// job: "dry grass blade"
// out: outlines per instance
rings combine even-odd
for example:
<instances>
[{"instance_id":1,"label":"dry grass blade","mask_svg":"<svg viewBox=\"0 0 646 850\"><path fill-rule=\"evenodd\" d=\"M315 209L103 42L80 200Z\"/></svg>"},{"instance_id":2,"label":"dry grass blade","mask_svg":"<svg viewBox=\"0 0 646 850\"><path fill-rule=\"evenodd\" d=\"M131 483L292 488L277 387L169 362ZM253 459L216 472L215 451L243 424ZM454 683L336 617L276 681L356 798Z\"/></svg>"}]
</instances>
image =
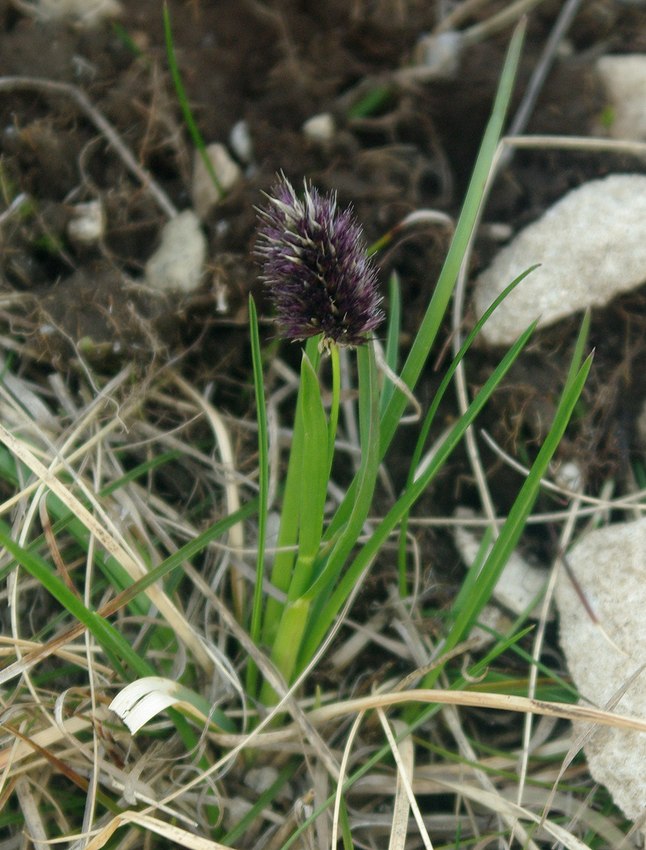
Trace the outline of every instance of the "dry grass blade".
<instances>
[{"instance_id":1,"label":"dry grass blade","mask_svg":"<svg viewBox=\"0 0 646 850\"><path fill-rule=\"evenodd\" d=\"M561 718L573 721L586 721L616 728L646 732L646 719L626 716L583 705L561 703L502 694L484 693L454 690L420 689L395 693L373 695L332 704L313 711L308 715L309 721L317 725L327 722L347 714L415 702L430 704L432 703L499 710Z\"/></svg>"},{"instance_id":2,"label":"dry grass blade","mask_svg":"<svg viewBox=\"0 0 646 850\"><path fill-rule=\"evenodd\" d=\"M21 777L16 781L15 789L25 822L26 828L30 838L33 843L35 850L45 850L49 845L49 841L40 816L38 805L33 795L29 781L25 777Z\"/></svg>"},{"instance_id":3,"label":"dry grass blade","mask_svg":"<svg viewBox=\"0 0 646 850\"><path fill-rule=\"evenodd\" d=\"M126 812L115 817L90 841L85 846L85 850L99 850L106 845L117 829L129 824L135 825L160 836L169 842L193 850L232 850L223 845L148 815L135 812Z\"/></svg>"},{"instance_id":4,"label":"dry grass blade","mask_svg":"<svg viewBox=\"0 0 646 850\"><path fill-rule=\"evenodd\" d=\"M86 527L96 538L109 554L113 555L135 581L144 576L146 572L145 566L111 533L109 520L87 488L82 488L103 522L99 521L53 473L39 461L27 445L13 436L4 426L0 424L0 441L41 480ZM206 672L213 672L214 662L193 628L183 615L159 587L153 585L146 592L151 601L165 617L168 623L176 632L178 636L193 653L196 661Z\"/></svg>"},{"instance_id":5,"label":"dry grass blade","mask_svg":"<svg viewBox=\"0 0 646 850\"><path fill-rule=\"evenodd\" d=\"M461 783L438 780L439 784L456 794L463 796L483 806L489 810L500 814L509 819L516 819L540 825L547 834L560 843L568 850L590 850L589 846L562 827L552 821L546 820L542 821L540 816L531 811L512 802L506 800L499 795Z\"/></svg>"},{"instance_id":6,"label":"dry grass blade","mask_svg":"<svg viewBox=\"0 0 646 850\"><path fill-rule=\"evenodd\" d=\"M235 458L229 433L221 417L212 405L189 384L176 373L174 379L180 389L188 396L197 403L207 418L217 442L224 471L224 484L227 502L227 509L229 514L235 513L240 507L240 497L238 483L234 474L236 469ZM232 568L232 589L234 600L235 610L239 620L243 621L245 606L245 582L238 569ZM242 523L238 523L230 529L228 539L233 555L238 557L244 548L244 529Z\"/></svg>"},{"instance_id":7,"label":"dry grass blade","mask_svg":"<svg viewBox=\"0 0 646 850\"><path fill-rule=\"evenodd\" d=\"M397 742L389 725L383 710L379 709L378 716L397 766L397 781L389 846L389 850L404 850L408 831L408 817L411 807L426 850L433 850L433 846L423 821L422 815L415 799L412 787L412 781L414 770L414 748L412 738L409 733ZM399 721L394 724L397 731L400 735L405 729L403 722Z\"/></svg>"},{"instance_id":8,"label":"dry grass blade","mask_svg":"<svg viewBox=\"0 0 646 850\"><path fill-rule=\"evenodd\" d=\"M4 770L15 765L32 754L35 747L41 750L47 750L60 741L73 737L85 731L92 726L92 720L88 717L75 716L65 719L60 725L52 726L35 733L30 737L29 741L15 737L12 745L4 750L0 751L0 770Z\"/></svg>"}]
</instances>

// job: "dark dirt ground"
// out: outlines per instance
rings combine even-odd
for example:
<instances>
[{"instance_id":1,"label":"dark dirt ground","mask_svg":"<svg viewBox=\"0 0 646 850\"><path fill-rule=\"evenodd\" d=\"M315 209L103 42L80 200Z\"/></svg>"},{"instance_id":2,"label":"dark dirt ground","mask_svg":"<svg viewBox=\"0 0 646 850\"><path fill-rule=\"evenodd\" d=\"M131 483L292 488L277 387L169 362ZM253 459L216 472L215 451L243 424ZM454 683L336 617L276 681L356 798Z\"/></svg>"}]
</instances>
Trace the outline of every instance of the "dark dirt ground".
<instances>
[{"instance_id":1,"label":"dark dirt ground","mask_svg":"<svg viewBox=\"0 0 646 850\"><path fill-rule=\"evenodd\" d=\"M512 27L467 46L455 79L405 82L397 72L411 65L420 36L435 29L442 15L474 4L417 0L168 0L176 54L195 120L206 142L228 142L233 125L246 120L254 147L253 163L236 186L202 223L209 249L202 285L192 295L153 294L142 284L145 267L168 216L93 122L74 92L82 92L179 210L189 208L193 150L168 69L160 0L124 0L121 17L92 29L34 19L12 0L0 1L0 338L11 368L41 385L59 371L73 390L82 352L98 387L131 360L142 379L170 361L198 389L213 385L212 404L237 416L254 416L246 308L251 291L264 309L263 332L269 342L273 334L252 254L257 206L281 169L297 185L305 177L324 190L337 190L341 206L351 202L372 243L409 213L426 207L457 217L492 103ZM590 342L597 354L583 404L588 413L567 433L566 454L579 458L592 494L607 476L629 481L641 453L634 423L646 396L645 295L643 288L594 313ZM593 65L600 54L646 52L646 6L615 0L584 0L530 118L527 132L579 135L596 133L606 101ZM514 233L570 188L613 171L644 171L644 162L627 156L553 151L518 151L493 187L473 256L473 278L498 248L488 225L501 224ZM538 334L479 422L504 447L520 458L536 451L558 395L579 322L577 316ZM425 308L449 245L446 227L429 225L410 232L379 258L384 293L391 270L399 274L404 304L401 343L405 352ZM448 533L424 530L419 536L425 583L431 572L437 609L448 603L463 570ZM458 454L417 509L420 514L450 516L458 504L476 503L476 491L466 459ZM563 3L545 0L532 10L511 114L515 111ZM104 206L105 232L95 245L78 245L66 230L76 204L97 200ZM520 477L482 449L497 510L504 515L518 490ZM322 111L333 114L337 132L324 143L306 139L302 123ZM469 356L468 374L473 387L482 383L502 354L480 348ZM359 621L396 577L372 575L353 613ZM395 485L406 475L410 446L394 445L388 464ZM462 31L487 20L508 4L491 1L458 22ZM441 378L430 363L417 391L425 406ZM544 533L529 533L535 556L548 558L555 545ZM165 482L181 504L181 493L192 486L190 469ZM370 686L352 671L348 672L348 690ZM440 419L443 427L456 412L450 397ZM295 364L299 346L283 347L281 356ZM378 669L383 662L377 650L364 669ZM371 111L364 100L377 91L381 98ZM64 92L46 89L52 81L73 87ZM448 321L439 345L450 351ZM10 205L22 192L27 198L16 211ZM495 734L504 741L504 719Z\"/></svg>"},{"instance_id":2,"label":"dark dirt ground","mask_svg":"<svg viewBox=\"0 0 646 850\"><path fill-rule=\"evenodd\" d=\"M198 388L214 382L214 404L240 415L249 409L250 366L246 325L248 292L262 299L252 255L256 206L280 169L297 184L305 177L324 190L337 189L341 205L352 203L371 243L413 210L430 207L457 216L491 105L511 31L509 27L465 49L457 76L452 80L402 82L395 72L412 64L419 37L437 27L440 12L468 4L402 0L325 0L319 4L286 0L170 0L169 7L178 62L195 119L206 142L227 142L231 129L242 118L248 123L254 150L253 167L202 224L208 240L208 267L200 288L190 296L152 296L138 284L167 217L69 93L51 92L30 81L0 83L0 186L4 210L19 193L27 194L27 206L1 220L0 319L3 345L17 354L13 366L39 380L55 369L73 377L79 343L98 374L107 377L128 359L145 370L173 359ZM190 206L192 148L168 70L159 0L125 0L121 17L93 29L32 19L9 0L0 1L0 78L27 77L77 87L113 126L132 153L180 210ZM625 475L636 445L633 422L644 395L644 295L638 291L595 315L591 343L597 347L596 364L587 391L591 419L571 438L593 485L609 473ZM528 132L589 135L598 125L605 99L592 65L601 54L646 50L646 9L637 5L599 0L583 4L568 34L568 49L559 53L529 123ZM502 223L515 232L571 187L611 171L644 169L640 161L611 154L520 151L497 181L485 213L485 224ZM559 387L578 319L540 334L481 422L505 447L535 446ZM384 290L391 269L399 273L405 306L402 342L404 350L424 310L447 249L446 229L430 227L411 233L380 259ZM513 113L563 4L546 0L532 9ZM93 246L78 246L66 234L74 204L99 199L105 208L104 237ZM472 485L460 466L447 468L439 492L429 497L428 510L451 512L457 500L468 500ZM306 140L302 122L323 111L335 116L337 131L325 144ZM492 461L492 490L501 512L507 508L518 483ZM480 383L500 353L480 350L470 365L470 380ZM473 257L474 272L488 261L496 246L483 229ZM490 2L459 22L462 30L488 19L506 4ZM430 366L418 390L424 402L438 381ZM366 113L364 97L378 89L383 94L375 109ZM397 447L390 470L397 481Z\"/></svg>"}]
</instances>

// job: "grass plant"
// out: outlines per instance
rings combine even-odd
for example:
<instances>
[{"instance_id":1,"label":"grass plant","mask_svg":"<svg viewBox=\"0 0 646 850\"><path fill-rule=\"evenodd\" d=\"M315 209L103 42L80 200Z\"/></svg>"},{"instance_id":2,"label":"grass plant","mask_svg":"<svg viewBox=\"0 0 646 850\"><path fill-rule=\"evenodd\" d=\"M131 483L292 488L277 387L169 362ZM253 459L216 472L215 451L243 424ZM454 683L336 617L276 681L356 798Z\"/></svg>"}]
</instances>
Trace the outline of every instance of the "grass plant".
<instances>
[{"instance_id":1,"label":"grass plant","mask_svg":"<svg viewBox=\"0 0 646 850\"><path fill-rule=\"evenodd\" d=\"M0 388L0 472L5 500L0 507L1 574L5 583L0 762L1 827L9 845L23 828L38 848L59 840L73 848L182 846L196 848L337 846L436 847L503 846L584 848L619 846L627 831L617 816L585 803L578 766L559 771L570 744L565 721L577 719L643 730L646 723L578 705L571 684L528 652L524 639L533 628L524 617L476 644L475 631L507 559L517 545L582 391L592 361L585 354L589 318L584 319L552 425L488 554L476 559L442 619L411 594L408 542L415 505L436 480L533 335L534 326L522 333L460 415L429 448L439 409L478 333L498 304L532 269L522 272L470 331L419 424L404 485L379 515L381 472L434 347L486 196L521 53L523 29L512 40L489 123L444 266L407 356L399 350L401 299L396 279L391 280L384 355L379 357L371 323L380 309L369 288L360 295L361 327L350 327L352 347L342 353L336 326L306 339L297 377L265 361L256 305L249 303L255 422L225 419L170 367L138 386L128 368L98 390L89 367L77 379L82 388L74 399L60 382L44 395L55 414L46 419L38 391L6 370ZM463 707L486 709L503 726L502 716L540 715L555 726L529 750L515 733L508 747L490 740L477 721L464 720ZM396 561L397 586L388 604L399 631L388 632L383 609L353 624L351 606L374 564ZM279 441L275 380L284 380L278 395L293 400L286 473L274 450ZM277 204L326 215L333 205L306 186L302 197L282 196ZM342 408L350 397L358 420L358 441L345 461ZM232 429L254 463L232 463ZM328 684L364 667L368 680L334 688ZM379 667L382 654L406 667L405 679ZM180 89L167 13L164 20L176 86ZM352 275L361 245L352 237ZM433 621L434 635L423 633L423 620ZM512 675L502 659L514 658ZM540 674L532 691L532 669Z\"/></svg>"}]
</instances>

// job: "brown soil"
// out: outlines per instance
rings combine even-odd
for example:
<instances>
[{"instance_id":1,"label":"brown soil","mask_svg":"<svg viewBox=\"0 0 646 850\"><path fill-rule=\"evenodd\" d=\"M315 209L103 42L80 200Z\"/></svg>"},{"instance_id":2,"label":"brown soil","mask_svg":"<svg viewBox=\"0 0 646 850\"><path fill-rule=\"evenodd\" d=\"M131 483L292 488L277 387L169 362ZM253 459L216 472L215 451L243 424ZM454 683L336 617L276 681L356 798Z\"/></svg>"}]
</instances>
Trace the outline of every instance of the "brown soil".
<instances>
[{"instance_id":1,"label":"brown soil","mask_svg":"<svg viewBox=\"0 0 646 850\"><path fill-rule=\"evenodd\" d=\"M23 368L66 370L80 353L106 376L128 359L144 368L179 357L197 387L216 380L216 402L240 413L240 387L250 380L245 308L250 291L263 303L252 256L256 206L281 169L297 183L305 176L322 189L336 189L341 204L352 203L372 242L412 211L430 207L456 217L490 109L510 33L508 29L468 46L454 78L423 83L396 73L412 64L420 37L437 26L434 3L392 1L264 4L255 0L170 2L175 51L194 117L205 140L228 143L235 122L246 120L253 144L253 159L240 182L202 223L208 242L208 267L200 289L187 296L153 294L142 285L144 265L156 246L168 215L98 128L92 114L108 120L128 150L179 210L189 207L193 152L168 70L161 10L156 0L125 2L122 17L93 29L29 18L7 0L0 4L0 110L1 184L5 209L20 192L27 196L21 208L3 220L0 268L7 331L19 342ZM638 292L595 317L592 338L598 357L587 395L593 400L590 426L580 432L578 450L593 480L626 464L634 447L633 423L644 396L641 336L644 300ZM529 122L529 132L585 135L598 125L605 100L592 66L598 54L646 49L646 11L611 1L584 4L568 34L569 49L558 56ZM637 161L612 155L552 152L519 152L495 184L484 221L519 229L569 188L613 170L640 168ZM574 320L540 335L482 421L504 445L536 444L547 422L577 324ZM408 236L381 258L383 288L392 269L399 273L405 306L402 344L405 349L426 304L447 249L446 228L429 226ZM560 3L543 1L531 14L514 109L555 22ZM97 243L79 246L67 234L75 204L100 200L106 229ZM301 129L305 120L324 111L334 116L337 130L325 143L308 140ZM496 247L484 227L473 257L474 271L486 263ZM499 353L480 352L470 372L475 385L483 380ZM459 24L464 30L489 18L504 4L485 4L480 19L467 17ZM621 374L622 392L599 394L614 373ZM419 389L422 399L431 392L437 380L430 368ZM501 509L507 505L505 479L500 484ZM449 511L457 494L451 493L441 507ZM67 84L68 89L51 91L51 83Z\"/></svg>"},{"instance_id":2,"label":"brown soil","mask_svg":"<svg viewBox=\"0 0 646 850\"><path fill-rule=\"evenodd\" d=\"M236 413L246 409L249 365L245 307L250 291L263 303L252 256L256 206L281 169L297 184L304 176L323 189L336 189L341 204L352 203L372 242L412 211L428 207L457 216L489 111L510 34L508 29L467 47L454 78L423 83L397 74L413 63L420 37L436 27L435 5L423 2L329 0L320 4L226 0L169 3L174 45L188 99L204 140L228 143L235 122L247 121L254 155L237 187L202 222L208 241L208 266L200 289L187 296L153 294L142 284L144 265L156 246L168 214L128 168L89 110L108 120L128 150L179 210L191 206L192 148L168 70L161 10L157 0L126 1L120 20L91 29L26 17L7 0L0 4L0 109L1 183L5 208L21 192L27 201L2 224L1 286L6 297L5 326L19 343L23 369L68 370L80 353L107 376L129 359L146 368L180 357L185 372L199 387L215 380L215 402ZM644 397L641 336L643 300L638 292L595 317L591 343L598 349L595 369L589 385L590 423L579 431L577 450L592 482L627 465L635 446L633 422ZM609 1L584 4L568 34L569 49L557 58L529 122L529 132L587 135L597 126L605 101L592 64L601 52L631 52L646 49L646 11ZM537 445L548 422L577 324L575 319L539 336L481 421L507 449ZM552 152L520 152L497 181L487 207L485 223L503 223L515 232L571 187L613 170L640 168L639 162L618 156ZM449 244L445 228L429 226L411 233L380 259L384 289L391 269L399 273L405 307L402 346L412 338ZM560 3L543 1L531 14L513 109L519 101L555 21ZM70 239L67 228L76 204L98 200L103 206L106 231L97 243L82 246ZM471 491L456 468L446 472L458 484L441 490L428 509L449 511ZM306 139L301 127L308 117L330 112L338 129L325 143ZM480 352L470 368L471 381L480 383L496 361L499 352ZM484 227L473 256L474 271L488 261L496 247ZM491 481L502 511L515 490L503 471ZM478 17L460 21L463 30L488 19L505 4L490 3ZM429 395L438 381L430 368L419 389L421 399ZM599 393L613 374L621 374L621 393ZM396 445L390 472L398 478ZM51 91L50 83L65 83L69 89Z\"/></svg>"}]
</instances>

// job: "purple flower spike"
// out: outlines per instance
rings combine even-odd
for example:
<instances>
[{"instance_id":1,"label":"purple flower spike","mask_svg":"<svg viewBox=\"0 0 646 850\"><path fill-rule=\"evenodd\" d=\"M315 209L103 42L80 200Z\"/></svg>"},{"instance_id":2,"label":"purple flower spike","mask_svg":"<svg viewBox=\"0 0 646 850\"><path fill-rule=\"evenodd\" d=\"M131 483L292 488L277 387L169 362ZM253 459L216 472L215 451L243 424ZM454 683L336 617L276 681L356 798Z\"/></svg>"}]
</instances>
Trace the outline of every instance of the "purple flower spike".
<instances>
[{"instance_id":1,"label":"purple flower spike","mask_svg":"<svg viewBox=\"0 0 646 850\"><path fill-rule=\"evenodd\" d=\"M260 223L255 252L262 262L262 280L267 287L276 312L276 319L282 335L291 340L302 340L319 334L323 334L323 347L335 342L339 345L356 346L366 342L366 335L382 322L384 315L379 306L382 300L378 292L376 269L367 256L363 233L350 208L338 211L335 192L324 196L306 183L303 200L299 199L289 181L282 174L269 195L266 207L258 210Z\"/></svg>"}]
</instances>

